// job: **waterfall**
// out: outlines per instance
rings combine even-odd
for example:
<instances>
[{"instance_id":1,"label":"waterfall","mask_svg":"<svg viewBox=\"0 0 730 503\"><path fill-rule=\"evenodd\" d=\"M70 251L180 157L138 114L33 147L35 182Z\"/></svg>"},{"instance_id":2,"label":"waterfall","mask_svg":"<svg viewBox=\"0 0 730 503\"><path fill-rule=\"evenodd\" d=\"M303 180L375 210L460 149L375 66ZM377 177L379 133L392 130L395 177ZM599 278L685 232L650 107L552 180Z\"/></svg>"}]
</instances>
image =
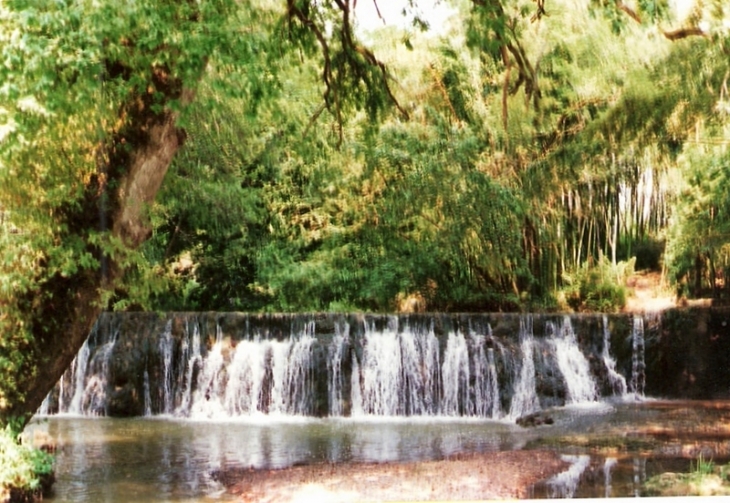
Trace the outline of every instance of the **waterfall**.
<instances>
[{"instance_id":1,"label":"waterfall","mask_svg":"<svg viewBox=\"0 0 730 503\"><path fill-rule=\"evenodd\" d=\"M353 402L353 409L362 411L367 414L378 415L397 415L399 403L398 397L401 385L401 350L397 333L392 329L387 329L380 333L369 327L364 336L362 361L359 368L361 393L360 397L361 403L357 404Z\"/></svg>"},{"instance_id":2,"label":"waterfall","mask_svg":"<svg viewBox=\"0 0 730 503\"><path fill-rule=\"evenodd\" d=\"M192 386L193 390L188 409L185 401L177 414L202 419L236 417L268 413L269 414L306 415L310 413L312 398L311 358L314 338L311 334L312 327L305 328L304 332L285 341L256 339L239 341L234 347L230 341L223 338L220 327L217 327L216 339L202 363L197 379ZM198 355L195 350L191 361L196 362Z\"/></svg>"},{"instance_id":3,"label":"waterfall","mask_svg":"<svg viewBox=\"0 0 730 503\"><path fill-rule=\"evenodd\" d=\"M285 367L284 375L285 379L281 397L277 397L277 403L281 406L275 411L283 414L304 415L309 414L313 394L312 353L315 340L313 323L308 323L299 339L295 341L291 341L287 353L283 355L281 364Z\"/></svg>"},{"instance_id":4,"label":"waterfall","mask_svg":"<svg viewBox=\"0 0 730 503\"><path fill-rule=\"evenodd\" d=\"M191 404L194 384L194 377L200 366L202 361L200 332L197 324L193 324L191 335L190 323L186 327L186 332L181 345L182 360L186 363L179 370L185 373L180 376L183 383L183 388L180 406L176 410L176 415L183 415L188 413Z\"/></svg>"},{"instance_id":5,"label":"waterfall","mask_svg":"<svg viewBox=\"0 0 730 503\"><path fill-rule=\"evenodd\" d=\"M469 411L470 415L481 417L489 417L497 420L500 416L498 379L493 348L485 348L486 339L493 339L490 326L486 335L479 334L472 332L471 336L472 346L472 364L474 369L473 410Z\"/></svg>"},{"instance_id":6,"label":"waterfall","mask_svg":"<svg viewBox=\"0 0 730 503\"><path fill-rule=\"evenodd\" d=\"M644 378L642 318L636 317L631 335L626 324L609 325L607 315L597 319L603 330L595 330L596 319L549 315L424 315L398 316L362 315L231 315L197 313L157 317L153 315L109 315L99 322L67 372L44 403L42 412L60 412L91 415L124 413L210 419L269 415L326 416L443 416L514 420L547 407L602 399L592 371L607 377L613 395L643 394ZM611 355L611 325L623 330L612 337L632 342L631 382L616 369L630 366L619 366ZM593 370L581 348L600 348L592 357Z\"/></svg>"},{"instance_id":7,"label":"waterfall","mask_svg":"<svg viewBox=\"0 0 730 503\"><path fill-rule=\"evenodd\" d=\"M162 396L162 413L169 414L173 412L173 356L174 342L172 336L172 320L168 320L166 324L163 332L159 339L158 348L160 355L162 370L162 385L160 389Z\"/></svg>"},{"instance_id":8,"label":"waterfall","mask_svg":"<svg viewBox=\"0 0 730 503\"><path fill-rule=\"evenodd\" d=\"M109 374L109 363L116 341L116 335L112 332L107 339L102 337L101 343L95 351L92 351L90 340L85 341L68 372L68 379L73 385L71 399L67 407L63 399L64 391L62 386L59 392L58 412L71 414L104 415L106 410ZM61 383L65 380L62 378Z\"/></svg>"},{"instance_id":9,"label":"waterfall","mask_svg":"<svg viewBox=\"0 0 730 503\"><path fill-rule=\"evenodd\" d=\"M588 361L579 348L570 318L565 316L559 327L552 323L548 325L552 332L551 342L554 347L559 368L563 375L567 390L567 403L577 403L595 401L598 396L596 383L591 373Z\"/></svg>"},{"instance_id":10,"label":"waterfall","mask_svg":"<svg viewBox=\"0 0 730 503\"><path fill-rule=\"evenodd\" d=\"M264 412L262 392L266 370L267 347L259 341L252 341L244 340L237 343L234 355L229 366L229 380L224 400L224 409L232 416L250 415Z\"/></svg>"},{"instance_id":11,"label":"waterfall","mask_svg":"<svg viewBox=\"0 0 730 503\"><path fill-rule=\"evenodd\" d=\"M626 380L621 374L616 371L616 362L610 353L610 333L608 321L608 317L604 314L602 318L603 328L603 347L601 355L606 368L609 382L614 395L617 396L624 396L627 391L627 385Z\"/></svg>"},{"instance_id":12,"label":"waterfall","mask_svg":"<svg viewBox=\"0 0 730 503\"><path fill-rule=\"evenodd\" d=\"M488 415L495 420L501 417L500 395L499 390L498 378L493 348L488 348L488 370L487 389L491 402L491 406L487 405Z\"/></svg>"},{"instance_id":13,"label":"waterfall","mask_svg":"<svg viewBox=\"0 0 730 503\"><path fill-rule=\"evenodd\" d=\"M87 339L84 343L78 353L72 366L71 374L75 377L73 380L74 385L72 398L70 403L68 409L60 408L59 412L66 412L74 414L78 414L82 413L82 405L84 397L86 372L87 370L90 354L89 344ZM63 407L62 401L59 407Z\"/></svg>"},{"instance_id":14,"label":"waterfall","mask_svg":"<svg viewBox=\"0 0 730 503\"><path fill-rule=\"evenodd\" d=\"M415 332L406 326L399 330L397 319L391 318L385 330L377 330L371 325L366 326L362 344L363 348L361 362L353 361L352 378L352 415L363 414L380 416L409 415L431 415L436 413L436 399L438 392L438 366L439 358L438 341L432 329L425 332ZM444 396L448 386L444 384Z\"/></svg>"},{"instance_id":15,"label":"waterfall","mask_svg":"<svg viewBox=\"0 0 730 503\"><path fill-rule=\"evenodd\" d=\"M424 333L418 333L406 325L398 336L401 345L403 390L402 398L405 402L403 413L408 416L415 415L431 415L437 413L436 409L439 379L439 345L432 326Z\"/></svg>"},{"instance_id":16,"label":"waterfall","mask_svg":"<svg viewBox=\"0 0 730 503\"><path fill-rule=\"evenodd\" d=\"M328 391L329 413L330 417L336 417L344 415L344 377L342 365L346 355L346 350L349 343L349 325L336 324L335 328L336 332L328 348L327 368L328 372Z\"/></svg>"},{"instance_id":17,"label":"waterfall","mask_svg":"<svg viewBox=\"0 0 730 503\"><path fill-rule=\"evenodd\" d=\"M351 416L356 417L365 415L365 411L363 407L361 374L359 365L355 355L353 352L352 359L351 388Z\"/></svg>"},{"instance_id":18,"label":"waterfall","mask_svg":"<svg viewBox=\"0 0 730 503\"><path fill-rule=\"evenodd\" d=\"M50 411L50 408L51 394L48 394L43 401L40 407L39 406L38 414L42 416L48 415Z\"/></svg>"},{"instance_id":19,"label":"waterfall","mask_svg":"<svg viewBox=\"0 0 730 503\"><path fill-rule=\"evenodd\" d=\"M147 370L145 370L143 376L144 400L144 416L152 416L151 398L150 391L149 374Z\"/></svg>"},{"instance_id":20,"label":"waterfall","mask_svg":"<svg viewBox=\"0 0 730 503\"><path fill-rule=\"evenodd\" d=\"M469 391L470 376L469 355L466 340L461 332L453 333L449 333L442 371L443 393L441 413L448 416L468 415L473 408Z\"/></svg>"},{"instance_id":21,"label":"waterfall","mask_svg":"<svg viewBox=\"0 0 730 503\"><path fill-rule=\"evenodd\" d=\"M633 328L631 336L632 344L632 369L630 390L636 399L643 398L644 394L645 379L644 328L644 319L640 316L635 316L633 320Z\"/></svg>"},{"instance_id":22,"label":"waterfall","mask_svg":"<svg viewBox=\"0 0 730 503\"><path fill-rule=\"evenodd\" d=\"M641 493L647 479L647 475L646 464L647 458L643 457L633 457L633 481L634 497L640 497L643 495Z\"/></svg>"},{"instance_id":23,"label":"waterfall","mask_svg":"<svg viewBox=\"0 0 730 503\"><path fill-rule=\"evenodd\" d=\"M508 416L511 419L515 420L520 417L534 412L540 409L540 406L536 390L534 355L534 337L532 331L532 317L528 317L524 320L520 320L520 328L519 335L522 358L522 362L516 382Z\"/></svg>"},{"instance_id":24,"label":"waterfall","mask_svg":"<svg viewBox=\"0 0 730 503\"><path fill-rule=\"evenodd\" d=\"M190 409L187 413L193 418L210 418L223 415L225 410L221 401L222 395L225 388L224 350L223 341L218 330L216 340L202 363L202 368L198 375L197 384L192 394Z\"/></svg>"}]
</instances>

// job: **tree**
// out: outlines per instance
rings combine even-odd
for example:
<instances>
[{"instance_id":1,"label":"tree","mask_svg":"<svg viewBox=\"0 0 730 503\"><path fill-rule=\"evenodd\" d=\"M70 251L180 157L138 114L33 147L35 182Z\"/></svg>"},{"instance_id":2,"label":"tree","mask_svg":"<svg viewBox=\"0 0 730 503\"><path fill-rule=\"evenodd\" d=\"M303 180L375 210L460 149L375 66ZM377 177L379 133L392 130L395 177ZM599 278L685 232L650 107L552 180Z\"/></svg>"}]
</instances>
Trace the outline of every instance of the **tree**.
<instances>
[{"instance_id":1,"label":"tree","mask_svg":"<svg viewBox=\"0 0 730 503\"><path fill-rule=\"evenodd\" d=\"M325 106L340 120L352 103L365 103L373 115L388 98L387 74L376 58L356 41L349 18L349 2L317 3L288 1L285 6L271 6L267 2L218 0L198 2L161 1L147 4L71 0L56 2L13 0L0 7L0 43L3 63L0 73L0 202L4 213L2 274L0 278L0 331L3 335L0 353L0 423L15 418L28 419L76 355L96 317L118 285L125 268L140 258L135 251L151 234L147 211L159 190L172 159L186 139L180 121L204 74L213 71L225 76L228 89L259 101L276 82L272 67L279 52L295 49L322 52Z\"/></svg>"},{"instance_id":2,"label":"tree","mask_svg":"<svg viewBox=\"0 0 730 503\"><path fill-rule=\"evenodd\" d=\"M188 105L216 94L201 92L202 81L253 108L266 102L279 85L280 65L300 65L288 54L318 65L322 106L313 107L306 132L328 113L337 133L335 146L343 146L347 119L360 112L376 125L390 104L397 115L380 133L395 147L402 138L414 147L418 124L405 124L412 112L398 100L389 67L355 37L351 0L289 0L273 6L264 0L204 0L199 2L160 0L151 4L80 0L9 0L0 7L0 190L2 260L0 270L0 424L14 418L28 419L74 357L101 309L125 296L124 271L144 269L145 256L138 250L152 233L149 209L156 198L171 163L185 141L184 120L196 120ZM402 287L428 285L434 269L509 291L520 281L531 282L520 260L511 257L520 247L514 231L517 227L534 270L542 259L537 234L549 228L550 207L520 228L513 218L505 215L493 228L483 226L496 214L529 215L539 192L529 188L559 176L554 170L541 170L556 152L569 159L578 149L564 147L580 132L601 136L611 124L609 107L582 106L561 89L561 72L543 73L530 26L547 18L553 3L510 0L473 0L466 9L473 18L470 40L491 72L479 83L490 97L500 96L503 134L476 135L480 118L467 105L472 88L459 82L463 64L447 50L433 80L448 111L432 114L425 129L431 140L452 142L452 151L412 150L423 163L415 169L387 173L395 187L376 187L394 207L378 209L385 214L397 207L398 195L390 190L421 183L429 205L412 212L403 228L392 213L387 226L361 226L352 236L367 236L364 257L377 264L382 247L370 246L382 237L404 236L414 243L443 225L461 231L463 236L437 243L424 261L424 272L409 285L391 281L389 270L381 270L378 304ZM593 9L627 13L630 20L661 19L662 3L639 1L640 10L630 11L623 3L593 1ZM498 161L477 174L474 169L483 146L499 138L509 166L501 173ZM445 204L428 177L443 176L463 190ZM387 158L392 152L369 152L371 173L398 166ZM225 232L196 242L213 250L232 233ZM675 40L700 33L693 24L666 37ZM552 44L552 71L567 52ZM302 216L292 206L280 206L282 218ZM437 166L424 158L457 153ZM503 184L494 181L511 169L519 175ZM315 258L320 250L286 248ZM715 0L715 19L723 19L722 2ZM599 114L605 119L592 128L583 127ZM328 250L335 256L349 247L332 245ZM478 206L483 198L496 201L494 207ZM463 215L474 215L482 226L472 225ZM511 197L518 190L531 196L523 200ZM494 242L505 242L505 249L493 249ZM462 207L472 208L472 213L458 214ZM167 232L175 234L174 218ZM456 132L445 126L454 121Z\"/></svg>"}]
</instances>

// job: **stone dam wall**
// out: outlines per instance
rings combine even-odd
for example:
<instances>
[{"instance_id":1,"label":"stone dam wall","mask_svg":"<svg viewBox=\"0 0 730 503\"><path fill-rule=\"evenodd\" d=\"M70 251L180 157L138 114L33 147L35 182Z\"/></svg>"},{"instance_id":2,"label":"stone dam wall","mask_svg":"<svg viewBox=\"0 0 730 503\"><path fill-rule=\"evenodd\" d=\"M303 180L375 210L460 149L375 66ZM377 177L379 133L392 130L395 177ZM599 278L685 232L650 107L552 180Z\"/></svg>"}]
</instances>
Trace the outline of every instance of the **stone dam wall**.
<instances>
[{"instance_id":1,"label":"stone dam wall","mask_svg":"<svg viewBox=\"0 0 730 503\"><path fill-rule=\"evenodd\" d=\"M730 308L679 308L645 315L529 314L419 314L407 315L191 313L103 313L72 366L45 401L40 412L119 416L165 415L205 418L233 417L266 414L321 416L404 415L470 416L514 419L546 408L579 402L649 397L701 399L730 398Z\"/></svg>"}]
</instances>

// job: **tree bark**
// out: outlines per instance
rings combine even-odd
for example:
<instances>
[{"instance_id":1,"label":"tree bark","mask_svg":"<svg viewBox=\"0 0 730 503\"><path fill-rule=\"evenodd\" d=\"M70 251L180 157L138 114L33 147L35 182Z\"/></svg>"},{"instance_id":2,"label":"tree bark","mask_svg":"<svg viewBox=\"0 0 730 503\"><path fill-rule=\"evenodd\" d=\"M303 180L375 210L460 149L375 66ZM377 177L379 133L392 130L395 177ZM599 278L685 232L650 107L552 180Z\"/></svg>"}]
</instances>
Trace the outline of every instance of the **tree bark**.
<instances>
[{"instance_id":1,"label":"tree bark","mask_svg":"<svg viewBox=\"0 0 730 503\"><path fill-rule=\"evenodd\" d=\"M168 109L156 112L144 99L134 99L119 114L127 119L126 125L109 140L103 150L110 153L100 165L96 180L89 183L82 205L63 219L79 235L89 231L89 222L96 219L106 191L109 197L108 208L102 209L112 237L118 239L129 249L135 249L149 237L151 230L147 216L147 208L154 200L175 154L184 142L184 132L176 126L178 114ZM42 285L42 293L20 301L22 310L29 314L26 319L30 320L33 340L25 350L23 364L15 378L23 395L0 409L0 424L5 424L12 419L19 425L27 422L38 409L47 395L73 361L102 310L102 291L113 289L122 277L123 268L111 259L97 271L84 270L70 277L53 276ZM167 88L171 93L165 98L180 100L184 104L190 102L191 94Z\"/></svg>"}]
</instances>

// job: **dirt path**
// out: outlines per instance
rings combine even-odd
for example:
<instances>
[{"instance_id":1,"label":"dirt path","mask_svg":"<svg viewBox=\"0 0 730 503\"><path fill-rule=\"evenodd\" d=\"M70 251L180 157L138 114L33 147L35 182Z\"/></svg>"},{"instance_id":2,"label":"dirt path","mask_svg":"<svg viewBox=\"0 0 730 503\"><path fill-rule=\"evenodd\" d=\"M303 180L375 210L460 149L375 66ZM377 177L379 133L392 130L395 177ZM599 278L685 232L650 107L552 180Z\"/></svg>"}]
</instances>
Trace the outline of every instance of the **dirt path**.
<instances>
[{"instance_id":1,"label":"dirt path","mask_svg":"<svg viewBox=\"0 0 730 503\"><path fill-rule=\"evenodd\" d=\"M336 502L470 500L524 498L529 496L528 491L532 485L565 470L569 465L554 452L545 450L530 450L461 455L445 460L402 463L367 464L363 463L301 466L278 470L230 470L217 475L219 480L228 487L230 493L240 496L240 500L246 502L304 502L315 501L319 503Z\"/></svg>"},{"instance_id":2,"label":"dirt path","mask_svg":"<svg viewBox=\"0 0 730 503\"><path fill-rule=\"evenodd\" d=\"M629 290L629 294L624 311L632 313L643 312L654 312L669 308L676 306L675 296L667 286L665 286L660 272L651 272L644 271L633 274L627 281L627 286Z\"/></svg>"}]
</instances>

